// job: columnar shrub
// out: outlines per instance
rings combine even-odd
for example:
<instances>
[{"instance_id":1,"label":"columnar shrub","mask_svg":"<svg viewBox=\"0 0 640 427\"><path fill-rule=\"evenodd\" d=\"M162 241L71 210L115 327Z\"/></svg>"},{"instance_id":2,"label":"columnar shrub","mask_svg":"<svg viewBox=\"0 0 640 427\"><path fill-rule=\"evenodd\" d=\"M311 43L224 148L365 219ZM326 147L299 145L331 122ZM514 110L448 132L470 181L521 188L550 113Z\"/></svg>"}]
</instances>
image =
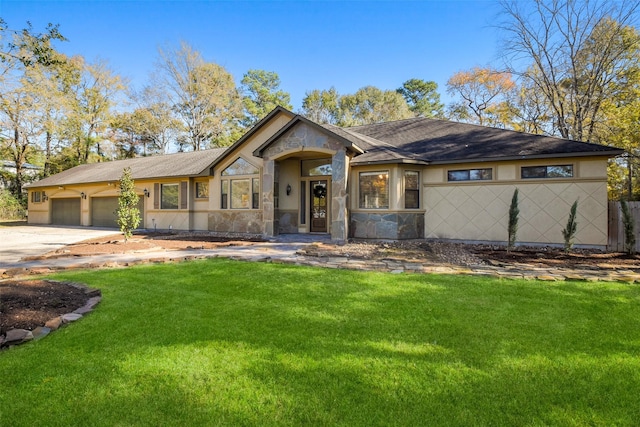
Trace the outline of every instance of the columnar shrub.
<instances>
[{"instance_id":1,"label":"columnar shrub","mask_svg":"<svg viewBox=\"0 0 640 427\"><path fill-rule=\"evenodd\" d=\"M125 238L125 244L132 235L133 230L137 228L140 222L140 213L138 206L139 197L135 190L135 184L132 178L130 168L124 168L120 183L120 191L117 215L117 222Z\"/></svg>"},{"instance_id":2,"label":"columnar shrub","mask_svg":"<svg viewBox=\"0 0 640 427\"><path fill-rule=\"evenodd\" d=\"M576 217L578 201L576 200L572 205L566 227L562 231L564 239L564 248L565 252L569 252L573 248L573 243L577 229L577 224Z\"/></svg>"},{"instance_id":3,"label":"columnar shrub","mask_svg":"<svg viewBox=\"0 0 640 427\"><path fill-rule=\"evenodd\" d=\"M519 213L518 198L518 189L516 188L513 194L511 204L509 210L508 235L508 250L514 249L515 245L518 226Z\"/></svg>"},{"instance_id":4,"label":"columnar shrub","mask_svg":"<svg viewBox=\"0 0 640 427\"><path fill-rule=\"evenodd\" d=\"M626 201L623 198L621 201L621 207L623 219L623 225L625 237L625 252L631 255L635 254L636 239L635 234L635 222L628 205Z\"/></svg>"}]
</instances>

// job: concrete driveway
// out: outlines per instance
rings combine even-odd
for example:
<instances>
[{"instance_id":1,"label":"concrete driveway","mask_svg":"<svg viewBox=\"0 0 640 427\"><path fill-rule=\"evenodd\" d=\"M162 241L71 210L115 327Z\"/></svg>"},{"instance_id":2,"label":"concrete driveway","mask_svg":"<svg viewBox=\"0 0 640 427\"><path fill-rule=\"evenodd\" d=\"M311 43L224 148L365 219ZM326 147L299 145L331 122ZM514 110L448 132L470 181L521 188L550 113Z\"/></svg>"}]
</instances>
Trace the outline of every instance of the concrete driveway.
<instances>
[{"instance_id":1,"label":"concrete driveway","mask_svg":"<svg viewBox=\"0 0 640 427\"><path fill-rule=\"evenodd\" d=\"M19 225L17 226L4 226L0 227L0 266L15 263L28 256L37 256L73 243L98 237L118 234L120 230L114 229L75 227L52 226L41 226Z\"/></svg>"}]
</instances>

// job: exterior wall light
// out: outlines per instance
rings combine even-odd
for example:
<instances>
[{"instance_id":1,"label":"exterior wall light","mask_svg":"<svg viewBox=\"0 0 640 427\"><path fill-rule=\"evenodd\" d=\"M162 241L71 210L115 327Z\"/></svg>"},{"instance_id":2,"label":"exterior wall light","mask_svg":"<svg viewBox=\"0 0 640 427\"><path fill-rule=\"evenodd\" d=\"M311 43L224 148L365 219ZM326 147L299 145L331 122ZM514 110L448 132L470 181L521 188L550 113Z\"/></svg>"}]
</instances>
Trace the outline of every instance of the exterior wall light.
<instances>
[{"instance_id":1,"label":"exterior wall light","mask_svg":"<svg viewBox=\"0 0 640 427\"><path fill-rule=\"evenodd\" d=\"M290 195L291 191L292 191L292 189L289 183L286 188L286 194L289 195Z\"/></svg>"},{"instance_id":2,"label":"exterior wall light","mask_svg":"<svg viewBox=\"0 0 640 427\"><path fill-rule=\"evenodd\" d=\"M146 197L150 197L150 193L148 189L146 187L143 191L143 192Z\"/></svg>"},{"instance_id":3,"label":"exterior wall light","mask_svg":"<svg viewBox=\"0 0 640 427\"><path fill-rule=\"evenodd\" d=\"M83 192L81 192L80 195L82 199L86 199L87 197L87 195Z\"/></svg>"}]
</instances>

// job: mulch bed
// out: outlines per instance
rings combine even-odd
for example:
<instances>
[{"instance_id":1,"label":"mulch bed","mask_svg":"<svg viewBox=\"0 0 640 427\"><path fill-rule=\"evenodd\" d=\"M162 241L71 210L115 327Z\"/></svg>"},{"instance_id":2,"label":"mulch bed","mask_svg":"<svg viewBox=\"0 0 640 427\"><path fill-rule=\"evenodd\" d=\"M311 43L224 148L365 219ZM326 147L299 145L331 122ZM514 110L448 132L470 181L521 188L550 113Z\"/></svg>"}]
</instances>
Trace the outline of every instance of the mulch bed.
<instances>
[{"instance_id":1,"label":"mulch bed","mask_svg":"<svg viewBox=\"0 0 640 427\"><path fill-rule=\"evenodd\" d=\"M48 321L56 317L73 311L85 305L90 297L85 291L62 283L43 280L37 280L15 281L0 282L0 335L4 335L8 329L23 329L32 330L38 326L42 326Z\"/></svg>"}]
</instances>

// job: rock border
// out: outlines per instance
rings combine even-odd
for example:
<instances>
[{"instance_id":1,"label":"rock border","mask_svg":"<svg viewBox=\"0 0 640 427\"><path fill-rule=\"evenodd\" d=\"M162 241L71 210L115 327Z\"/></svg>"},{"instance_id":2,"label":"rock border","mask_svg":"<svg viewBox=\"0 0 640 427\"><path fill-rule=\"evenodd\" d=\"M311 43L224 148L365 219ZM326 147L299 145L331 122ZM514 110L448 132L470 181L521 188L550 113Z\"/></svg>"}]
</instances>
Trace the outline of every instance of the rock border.
<instances>
[{"instance_id":1,"label":"rock border","mask_svg":"<svg viewBox=\"0 0 640 427\"><path fill-rule=\"evenodd\" d=\"M79 320L85 315L93 311L95 307L101 300L102 296L100 290L89 287L81 283L61 281L46 279L48 282L70 286L81 290L89 297L85 304L71 312L56 317L47 321L45 325L36 327L33 331L22 329L11 329L7 331L5 335L0 335L0 350L5 350L27 342L42 339L50 333L69 323Z\"/></svg>"}]
</instances>

